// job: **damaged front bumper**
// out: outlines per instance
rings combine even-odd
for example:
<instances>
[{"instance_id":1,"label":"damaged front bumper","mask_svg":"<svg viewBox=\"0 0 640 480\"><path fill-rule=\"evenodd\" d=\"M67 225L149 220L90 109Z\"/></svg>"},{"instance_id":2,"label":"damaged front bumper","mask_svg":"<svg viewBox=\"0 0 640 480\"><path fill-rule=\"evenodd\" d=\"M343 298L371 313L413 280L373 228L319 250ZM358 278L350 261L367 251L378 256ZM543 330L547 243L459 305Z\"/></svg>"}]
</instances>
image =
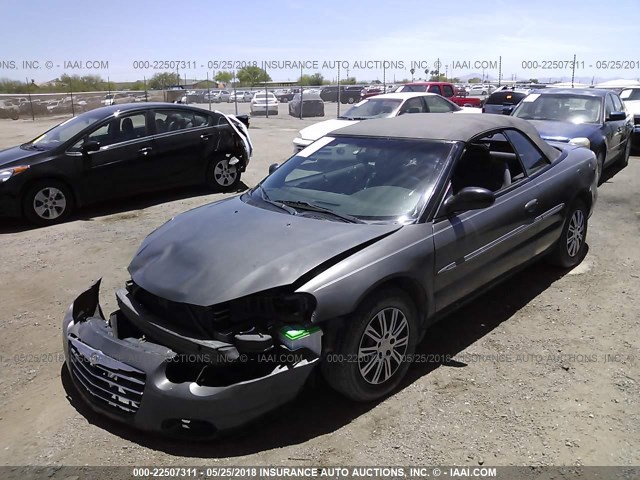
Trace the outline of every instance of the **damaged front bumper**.
<instances>
[{"instance_id":1,"label":"damaged front bumper","mask_svg":"<svg viewBox=\"0 0 640 480\"><path fill-rule=\"evenodd\" d=\"M145 315L141 308L124 290L118 292L119 309L106 320L99 305L99 281L80 295L66 312L63 323L63 345L67 367L73 382L82 397L95 411L143 430L200 437L212 437L221 431L236 428L291 400L299 393L319 359L318 355L307 349L288 351L280 345L260 357L215 349L215 342L205 342L201 345L173 332L162 331L151 340L145 336L129 335L133 328L123 313L123 308L132 308L135 314ZM158 337L162 339L170 348L157 342ZM211 364L211 352L218 353ZM242 373L228 375L236 370Z\"/></svg>"}]
</instances>

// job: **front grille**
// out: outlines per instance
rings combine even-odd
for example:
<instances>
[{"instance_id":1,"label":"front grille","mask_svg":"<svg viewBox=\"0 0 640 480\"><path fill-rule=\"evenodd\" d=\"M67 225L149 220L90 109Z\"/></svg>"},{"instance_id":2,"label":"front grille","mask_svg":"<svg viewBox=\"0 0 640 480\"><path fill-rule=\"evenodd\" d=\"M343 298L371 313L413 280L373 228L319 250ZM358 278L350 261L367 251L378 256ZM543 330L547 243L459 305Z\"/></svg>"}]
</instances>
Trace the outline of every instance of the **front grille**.
<instances>
[{"instance_id":1,"label":"front grille","mask_svg":"<svg viewBox=\"0 0 640 480\"><path fill-rule=\"evenodd\" d=\"M178 330L186 334L201 338L212 338L216 330L227 328L232 320L232 316L228 303L220 304L210 307L205 307L172 301L155 295L131 282L128 286L128 290L135 300L141 304L157 317L164 326L173 330Z\"/></svg>"},{"instance_id":2,"label":"front grille","mask_svg":"<svg viewBox=\"0 0 640 480\"><path fill-rule=\"evenodd\" d=\"M121 413L134 414L138 411L142 399L146 378L145 373L107 356L75 339L70 339L69 346L69 354L71 369L71 373L77 382L99 403Z\"/></svg>"}]
</instances>

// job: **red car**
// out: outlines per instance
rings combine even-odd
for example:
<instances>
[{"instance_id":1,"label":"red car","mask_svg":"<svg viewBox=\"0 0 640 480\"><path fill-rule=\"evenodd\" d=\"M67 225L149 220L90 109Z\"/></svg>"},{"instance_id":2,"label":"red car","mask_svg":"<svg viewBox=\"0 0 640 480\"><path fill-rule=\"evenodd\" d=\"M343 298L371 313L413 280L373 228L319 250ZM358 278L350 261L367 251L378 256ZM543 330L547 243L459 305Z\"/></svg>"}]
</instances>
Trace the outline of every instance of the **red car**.
<instances>
[{"instance_id":1,"label":"red car","mask_svg":"<svg viewBox=\"0 0 640 480\"><path fill-rule=\"evenodd\" d=\"M446 82L414 82L403 85L395 91L400 92L410 91L417 92L429 92L438 94L461 106L482 107L481 100L477 98L462 96L453 84Z\"/></svg>"}]
</instances>

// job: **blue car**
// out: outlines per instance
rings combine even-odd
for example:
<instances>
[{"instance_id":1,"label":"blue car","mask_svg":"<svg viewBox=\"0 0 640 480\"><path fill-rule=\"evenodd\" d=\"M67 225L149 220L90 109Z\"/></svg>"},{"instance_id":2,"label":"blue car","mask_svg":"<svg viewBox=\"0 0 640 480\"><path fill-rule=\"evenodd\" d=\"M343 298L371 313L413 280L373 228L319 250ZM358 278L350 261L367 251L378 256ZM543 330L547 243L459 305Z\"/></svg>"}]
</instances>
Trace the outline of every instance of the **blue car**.
<instances>
[{"instance_id":1,"label":"blue car","mask_svg":"<svg viewBox=\"0 0 640 480\"><path fill-rule=\"evenodd\" d=\"M619 96L611 90L593 89L561 89L550 88L543 90L534 90L522 100L511 115L531 121L543 139L549 141L557 141L586 146L597 155L598 179L599 183L604 169L615 162L622 166L627 166L630 153L633 124Z\"/></svg>"}]
</instances>

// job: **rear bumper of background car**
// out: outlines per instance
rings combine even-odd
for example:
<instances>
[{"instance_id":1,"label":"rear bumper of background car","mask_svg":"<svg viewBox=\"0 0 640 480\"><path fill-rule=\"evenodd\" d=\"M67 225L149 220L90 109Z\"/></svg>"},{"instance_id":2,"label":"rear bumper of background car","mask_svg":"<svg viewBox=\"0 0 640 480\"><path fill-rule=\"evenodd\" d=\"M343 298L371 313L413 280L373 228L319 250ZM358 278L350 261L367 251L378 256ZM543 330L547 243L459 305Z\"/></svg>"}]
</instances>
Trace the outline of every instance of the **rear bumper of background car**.
<instances>
[{"instance_id":1,"label":"rear bumper of background car","mask_svg":"<svg viewBox=\"0 0 640 480\"><path fill-rule=\"evenodd\" d=\"M303 387L308 377L318 361L318 356L307 350L296 352L296 363L277 366L268 374L231 384L224 377L209 379L206 385L194 377L191 381L176 378L176 367L170 364L178 362L186 366L196 359L190 354L178 354L170 348L150 341L139 341L134 338L120 339L116 326L105 320L98 303L99 282L78 297L65 314L63 325L63 345L67 367L71 378L80 395L93 410L114 420L127 423L139 429L173 435L183 435L200 438L214 437L218 432L236 428L293 399Z\"/></svg>"},{"instance_id":2,"label":"rear bumper of background car","mask_svg":"<svg viewBox=\"0 0 640 480\"><path fill-rule=\"evenodd\" d=\"M251 111L255 112L259 112L274 111L278 111L278 105L276 104L271 104L267 105L263 104L252 104L251 107Z\"/></svg>"}]
</instances>

